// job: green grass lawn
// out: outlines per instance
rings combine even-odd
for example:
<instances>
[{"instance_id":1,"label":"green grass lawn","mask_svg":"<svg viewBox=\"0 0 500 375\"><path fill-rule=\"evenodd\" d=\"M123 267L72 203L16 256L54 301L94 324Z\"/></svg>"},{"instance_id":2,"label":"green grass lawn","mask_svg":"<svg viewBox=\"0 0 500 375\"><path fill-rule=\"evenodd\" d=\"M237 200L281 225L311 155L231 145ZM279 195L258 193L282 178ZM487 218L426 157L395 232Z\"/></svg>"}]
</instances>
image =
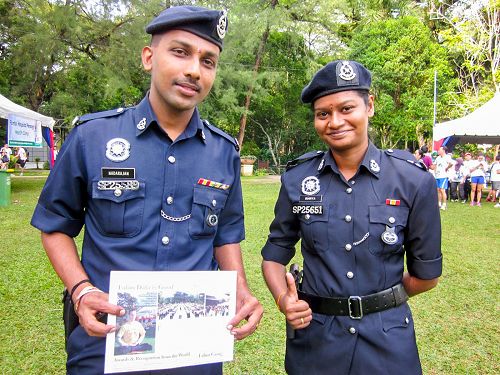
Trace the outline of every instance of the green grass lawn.
<instances>
[{"instance_id":1,"label":"green grass lawn","mask_svg":"<svg viewBox=\"0 0 500 375\"><path fill-rule=\"evenodd\" d=\"M497 278L500 261L500 211L487 202L480 208L451 202L447 211L442 213L443 236L444 272L437 288L425 294L412 298L410 302L413 311L424 374L500 374L499 357L500 327L499 283ZM0 270L0 374L63 374L65 358L61 306L62 284L53 272L40 243L39 233L28 224L45 178L12 177L12 205L0 208L1 225ZM280 183L265 182L256 178L243 178L246 221L246 240L242 243L248 281L253 291L265 307L264 317L258 331L252 336L236 344L234 361L225 365L225 374L283 374L284 341L285 337L283 317L277 310L261 276L260 267L260 250L266 240Z\"/></svg>"}]
</instances>

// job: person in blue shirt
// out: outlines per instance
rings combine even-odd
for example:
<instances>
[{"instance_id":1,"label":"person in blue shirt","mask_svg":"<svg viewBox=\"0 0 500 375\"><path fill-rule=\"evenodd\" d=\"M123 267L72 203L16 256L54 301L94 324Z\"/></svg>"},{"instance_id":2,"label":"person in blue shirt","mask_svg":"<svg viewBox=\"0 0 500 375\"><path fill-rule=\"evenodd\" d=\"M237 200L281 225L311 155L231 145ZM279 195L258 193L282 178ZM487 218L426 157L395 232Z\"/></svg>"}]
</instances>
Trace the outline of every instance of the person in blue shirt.
<instances>
[{"instance_id":1,"label":"person in blue shirt","mask_svg":"<svg viewBox=\"0 0 500 375\"><path fill-rule=\"evenodd\" d=\"M152 35L151 44L142 49L142 64L151 76L150 90L138 106L82 116L63 145L54 168L41 194L32 219L32 225L41 230L43 246L56 272L64 283L76 311L79 323L67 339L67 373L72 374L98 374L104 371L105 335L117 329L98 320L104 313L125 316L124 308L107 302L110 270L154 271L237 270L237 310L228 327L236 339L242 339L255 331L263 313L262 306L251 293L246 281L239 242L244 239L243 207L240 175L239 147L234 139L206 121L200 119L197 106L208 94L215 80L218 62L227 28L227 15L225 11L215 11L200 7L182 6L166 9L147 26L146 31ZM181 374L222 374L222 362L150 373ZM84 225L85 231L80 261L74 239Z\"/></svg>"},{"instance_id":2,"label":"person in blue shirt","mask_svg":"<svg viewBox=\"0 0 500 375\"><path fill-rule=\"evenodd\" d=\"M442 270L441 237L440 220L434 179L407 151L379 150L368 138L369 119L374 115L374 98L370 93L371 73L359 62L338 60L329 63L316 73L301 95L302 103L311 103L316 131L329 150L311 152L289 163L284 174L267 242L262 250L264 277L280 311L286 316L287 328L285 367L288 374L418 374L422 372L417 349L412 315L407 302L407 298L435 287ZM286 272L286 266L295 255L295 245L300 240L303 259L303 271ZM404 256L408 269L404 273Z\"/></svg>"}]
</instances>

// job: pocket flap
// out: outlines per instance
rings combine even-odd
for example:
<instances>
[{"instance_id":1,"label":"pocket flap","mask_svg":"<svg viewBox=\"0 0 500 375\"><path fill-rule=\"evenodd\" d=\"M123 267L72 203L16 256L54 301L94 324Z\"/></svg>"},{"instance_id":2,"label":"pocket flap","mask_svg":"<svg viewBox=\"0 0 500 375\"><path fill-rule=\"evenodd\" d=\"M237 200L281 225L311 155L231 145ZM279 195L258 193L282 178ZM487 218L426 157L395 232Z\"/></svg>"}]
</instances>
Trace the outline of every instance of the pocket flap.
<instances>
[{"instance_id":1,"label":"pocket flap","mask_svg":"<svg viewBox=\"0 0 500 375\"><path fill-rule=\"evenodd\" d=\"M383 224L393 227L398 226L406 226L409 210L407 207L397 206L378 205L376 206L369 206L369 215L370 223L374 223Z\"/></svg>"},{"instance_id":2,"label":"pocket flap","mask_svg":"<svg viewBox=\"0 0 500 375\"><path fill-rule=\"evenodd\" d=\"M229 191L216 189L214 188L203 186L195 186L193 193L193 203L210 207L215 210L219 210L224 208L227 198L229 194Z\"/></svg>"},{"instance_id":3,"label":"pocket flap","mask_svg":"<svg viewBox=\"0 0 500 375\"><path fill-rule=\"evenodd\" d=\"M119 181L110 181L116 183L116 186L108 185L104 191L99 186L99 181L92 181L92 198L111 201L117 203L121 203L130 200L145 197L145 183L142 181L138 181L139 185L138 189L123 188Z\"/></svg>"}]
</instances>

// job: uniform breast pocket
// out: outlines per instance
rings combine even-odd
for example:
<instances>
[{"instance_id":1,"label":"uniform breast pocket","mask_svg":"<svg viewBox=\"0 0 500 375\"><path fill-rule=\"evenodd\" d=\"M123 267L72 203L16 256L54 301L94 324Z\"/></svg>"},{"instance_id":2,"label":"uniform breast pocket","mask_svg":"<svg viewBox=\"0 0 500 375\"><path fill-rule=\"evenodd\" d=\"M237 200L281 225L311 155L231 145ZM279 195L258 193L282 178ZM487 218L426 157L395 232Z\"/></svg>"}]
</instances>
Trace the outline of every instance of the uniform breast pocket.
<instances>
[{"instance_id":1,"label":"uniform breast pocket","mask_svg":"<svg viewBox=\"0 0 500 375\"><path fill-rule=\"evenodd\" d=\"M328 217L329 207L324 205L322 214L298 214L300 222L302 244L305 250L313 254L319 254L328 250L329 244L328 235L329 237L328 224Z\"/></svg>"},{"instance_id":2,"label":"uniform breast pocket","mask_svg":"<svg viewBox=\"0 0 500 375\"><path fill-rule=\"evenodd\" d=\"M229 191L216 189L204 186L195 186L193 193L193 201L191 213L191 217L189 220L189 232L192 238L201 238L214 236L217 231L220 214L224 207L229 193Z\"/></svg>"},{"instance_id":3,"label":"uniform breast pocket","mask_svg":"<svg viewBox=\"0 0 500 375\"><path fill-rule=\"evenodd\" d=\"M118 237L132 237L138 234L142 228L145 199L145 183L141 181L94 181L92 184L92 200L89 206L89 213L90 217L95 223L98 230L103 234L107 236Z\"/></svg>"},{"instance_id":4,"label":"uniform breast pocket","mask_svg":"<svg viewBox=\"0 0 500 375\"><path fill-rule=\"evenodd\" d=\"M408 207L396 206L378 205L369 207L369 231L370 235L369 240L369 249L372 254L377 255L382 255L400 252L404 241L404 229L406 228L409 211Z\"/></svg>"}]
</instances>

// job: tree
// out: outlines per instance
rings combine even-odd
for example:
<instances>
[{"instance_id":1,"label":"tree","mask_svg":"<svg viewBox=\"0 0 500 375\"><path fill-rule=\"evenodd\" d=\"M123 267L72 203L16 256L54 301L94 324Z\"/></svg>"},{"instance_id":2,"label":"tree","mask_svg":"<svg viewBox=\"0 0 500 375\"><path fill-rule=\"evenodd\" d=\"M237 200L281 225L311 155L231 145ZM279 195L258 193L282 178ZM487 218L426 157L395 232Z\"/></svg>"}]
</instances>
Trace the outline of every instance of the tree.
<instances>
[{"instance_id":1,"label":"tree","mask_svg":"<svg viewBox=\"0 0 500 375\"><path fill-rule=\"evenodd\" d=\"M453 72L447 61L446 51L432 39L431 34L424 24L415 17L404 17L396 19L389 19L364 26L353 36L350 57L363 63L373 73L373 88L376 99L376 115L370 123L376 141L383 147L407 147L409 142L416 142L420 143L431 135L433 123L433 92L434 70L438 71L441 78L440 85L446 92L452 91L453 83L452 77ZM440 99L445 101L446 97Z\"/></svg>"}]
</instances>

